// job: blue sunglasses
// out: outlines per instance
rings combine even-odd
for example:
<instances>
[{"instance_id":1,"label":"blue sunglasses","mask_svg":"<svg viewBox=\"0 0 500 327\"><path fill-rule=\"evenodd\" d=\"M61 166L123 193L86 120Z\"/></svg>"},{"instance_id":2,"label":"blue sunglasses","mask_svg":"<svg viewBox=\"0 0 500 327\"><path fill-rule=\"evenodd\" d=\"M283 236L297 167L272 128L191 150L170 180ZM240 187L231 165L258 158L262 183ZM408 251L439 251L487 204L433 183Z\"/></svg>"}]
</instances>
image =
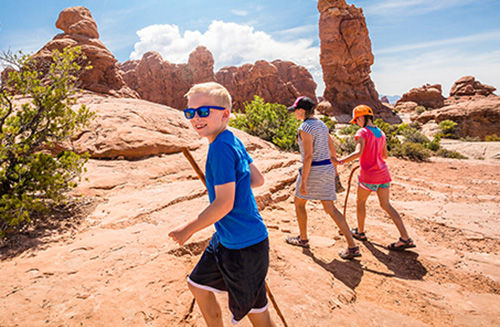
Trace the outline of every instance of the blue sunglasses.
<instances>
[{"instance_id":1,"label":"blue sunglasses","mask_svg":"<svg viewBox=\"0 0 500 327\"><path fill-rule=\"evenodd\" d=\"M222 110L226 110L225 109L224 107L216 106L201 106L197 108L188 108L183 110L184 114L187 119L191 119L194 118L196 113L198 113L198 116L202 118L208 117L210 113L210 109Z\"/></svg>"}]
</instances>

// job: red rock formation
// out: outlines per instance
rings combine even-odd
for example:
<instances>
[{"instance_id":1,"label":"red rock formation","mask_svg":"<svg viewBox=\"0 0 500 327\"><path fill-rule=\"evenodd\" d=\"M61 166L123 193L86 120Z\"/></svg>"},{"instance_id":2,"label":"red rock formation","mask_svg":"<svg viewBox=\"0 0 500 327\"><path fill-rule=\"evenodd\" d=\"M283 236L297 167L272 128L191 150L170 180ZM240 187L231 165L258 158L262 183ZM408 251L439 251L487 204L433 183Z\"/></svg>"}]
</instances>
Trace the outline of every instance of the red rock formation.
<instances>
[{"instance_id":1,"label":"red rock formation","mask_svg":"<svg viewBox=\"0 0 500 327\"><path fill-rule=\"evenodd\" d=\"M137 91L142 99L166 105L180 109L186 107L186 100L184 96L193 84L216 80L213 71L213 66L214 62L212 54L204 46L199 46L191 53L187 64L174 64L164 60L160 54L156 52L149 52L145 53L140 61L135 60L125 62L119 66L124 72L124 78L127 84L133 89Z\"/></svg>"},{"instance_id":2,"label":"red rock formation","mask_svg":"<svg viewBox=\"0 0 500 327\"><path fill-rule=\"evenodd\" d=\"M65 9L61 12L55 26L61 29L65 32L56 36L33 56L42 71L47 69L48 64L51 60L51 52L56 49L60 51L68 46L80 46L83 52L90 61L93 68L82 73L79 78L79 87L100 93L109 94L127 97L137 97L136 93L126 85L116 64L117 61L113 55L98 38L97 26L88 9L84 7L73 7Z\"/></svg>"},{"instance_id":3,"label":"red rock formation","mask_svg":"<svg viewBox=\"0 0 500 327\"><path fill-rule=\"evenodd\" d=\"M414 88L405 94L396 102L395 107L401 106L403 103L411 101L425 107L434 109L439 108L444 106L444 99L445 99L442 95L442 89L440 84L433 84L435 85L426 84L419 88Z\"/></svg>"},{"instance_id":4,"label":"red rock formation","mask_svg":"<svg viewBox=\"0 0 500 327\"><path fill-rule=\"evenodd\" d=\"M240 67L224 67L216 73L216 77L217 81L226 87L233 97L233 107L237 110L244 110L244 103L252 101L255 94L263 98L266 102L275 103L280 103L288 106L292 104L298 95L307 95L316 101L315 92L316 85L312 79L312 77L306 69L291 62L277 60L271 63L263 60L259 60L253 64L246 64Z\"/></svg>"},{"instance_id":5,"label":"red rock formation","mask_svg":"<svg viewBox=\"0 0 500 327\"><path fill-rule=\"evenodd\" d=\"M438 123L444 120L451 120L458 123L457 129L459 136L464 137L468 136L484 138L486 136L495 134L499 135L500 127L500 97L496 96L491 96L473 101L466 101L447 106L436 110L427 111L415 118L416 121L424 124L433 120Z\"/></svg>"},{"instance_id":6,"label":"red rock formation","mask_svg":"<svg viewBox=\"0 0 500 327\"><path fill-rule=\"evenodd\" d=\"M478 81L477 82L473 76L464 76L455 82L450 91L450 97L455 96L474 96L478 95L483 96L487 96L493 93L496 89L495 87L483 84Z\"/></svg>"},{"instance_id":7,"label":"red rock formation","mask_svg":"<svg viewBox=\"0 0 500 327\"><path fill-rule=\"evenodd\" d=\"M373 108L376 115L390 122L400 122L400 119L389 110L383 106L378 98L378 94L370 77L370 67L374 61L367 26L361 9L351 5L347 5L344 0L318 0L318 9L320 13L319 32L321 43L320 61L323 71L323 78L326 86L324 94L325 99L331 102L334 111L350 114L353 108L359 104L366 104Z\"/></svg>"},{"instance_id":8,"label":"red rock formation","mask_svg":"<svg viewBox=\"0 0 500 327\"><path fill-rule=\"evenodd\" d=\"M233 98L233 107L237 110L243 110L245 102L251 102L256 94L268 102L290 105L298 95L306 95L316 100L315 93L316 85L310 73L303 67L288 61L275 60L271 63L263 60L258 61L254 64L247 64L240 67L224 67L214 75L213 71L214 61L213 57L209 50L203 46L199 46L191 53L187 64L173 64L163 60L160 54L155 52L147 52L140 61L128 61L120 65L126 82L130 87L138 92L141 98L154 102L168 105L175 108L183 108L186 104L185 94L193 84L209 81L217 81L228 89Z\"/></svg>"}]
</instances>

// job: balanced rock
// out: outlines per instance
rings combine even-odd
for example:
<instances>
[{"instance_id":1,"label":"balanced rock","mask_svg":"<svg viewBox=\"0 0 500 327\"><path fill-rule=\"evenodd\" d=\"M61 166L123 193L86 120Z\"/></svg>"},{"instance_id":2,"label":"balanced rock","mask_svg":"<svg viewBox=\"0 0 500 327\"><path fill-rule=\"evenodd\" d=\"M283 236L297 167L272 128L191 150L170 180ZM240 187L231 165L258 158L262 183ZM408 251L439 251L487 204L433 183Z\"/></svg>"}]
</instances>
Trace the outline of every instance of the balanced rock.
<instances>
[{"instance_id":1,"label":"balanced rock","mask_svg":"<svg viewBox=\"0 0 500 327\"><path fill-rule=\"evenodd\" d=\"M84 7L72 7L66 9L61 12L57 21L56 26L65 32L57 35L33 56L36 61L38 69L43 72L47 70L51 61L52 51L57 50L61 51L68 46L73 47L80 46L83 53L90 62L92 69L83 71L79 77L78 87L103 94L109 94L117 96L137 98L137 94L125 84L121 73L116 64L117 60L113 55L98 38L97 24L92 17L90 11Z\"/></svg>"},{"instance_id":2,"label":"balanced rock","mask_svg":"<svg viewBox=\"0 0 500 327\"><path fill-rule=\"evenodd\" d=\"M495 87L483 84L478 81L472 76L464 76L455 82L450 91L450 97L457 96L477 96L475 95L483 96L487 96L492 94L496 89Z\"/></svg>"}]
</instances>

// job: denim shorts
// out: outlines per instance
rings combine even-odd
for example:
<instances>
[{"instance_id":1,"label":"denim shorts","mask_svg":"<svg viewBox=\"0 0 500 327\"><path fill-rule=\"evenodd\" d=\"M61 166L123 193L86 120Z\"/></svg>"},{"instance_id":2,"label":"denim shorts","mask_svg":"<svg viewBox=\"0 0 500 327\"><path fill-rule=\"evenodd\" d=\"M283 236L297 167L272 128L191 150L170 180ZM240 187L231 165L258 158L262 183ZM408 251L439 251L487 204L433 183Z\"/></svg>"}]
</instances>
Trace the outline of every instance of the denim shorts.
<instances>
[{"instance_id":1,"label":"denim shorts","mask_svg":"<svg viewBox=\"0 0 500 327\"><path fill-rule=\"evenodd\" d=\"M378 191L379 187L381 189L389 188L390 186L390 182L381 184L370 184L358 181L358 183L359 187L360 187L367 190L375 192Z\"/></svg>"},{"instance_id":2,"label":"denim shorts","mask_svg":"<svg viewBox=\"0 0 500 327\"><path fill-rule=\"evenodd\" d=\"M233 322L237 322L242 319L249 313L258 313L263 312L268 308L268 303L266 294L265 279L267 274L269 263L269 242L268 238L254 245L241 249L229 249L225 247L219 242L215 233L210 242L196 266L188 278L188 282L192 285L196 287L214 292L228 291L229 308L233 316Z\"/></svg>"}]
</instances>

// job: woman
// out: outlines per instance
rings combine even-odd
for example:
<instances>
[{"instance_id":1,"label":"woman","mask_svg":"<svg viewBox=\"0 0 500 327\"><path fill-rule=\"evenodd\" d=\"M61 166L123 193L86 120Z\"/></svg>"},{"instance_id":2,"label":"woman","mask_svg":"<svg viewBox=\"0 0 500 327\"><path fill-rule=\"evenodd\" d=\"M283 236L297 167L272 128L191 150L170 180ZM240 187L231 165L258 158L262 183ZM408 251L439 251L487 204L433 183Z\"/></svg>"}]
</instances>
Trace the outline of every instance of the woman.
<instances>
[{"instance_id":1,"label":"woman","mask_svg":"<svg viewBox=\"0 0 500 327\"><path fill-rule=\"evenodd\" d=\"M298 142L302 160L302 167L297 178L294 202L299 227L300 235L295 237L287 237L286 242L290 244L307 248L309 244L307 233L307 219L306 204L308 200L320 200L324 209L332 218L338 226L347 240L348 248L338 254L341 258L348 259L361 256L359 248L355 243L344 216L336 208L333 202L336 198L335 185L335 168L332 162L339 163L336 158L335 146L327 127L322 121L313 117L315 104L310 98L302 96L287 110L295 114L296 118L303 121L299 129Z\"/></svg>"},{"instance_id":2,"label":"woman","mask_svg":"<svg viewBox=\"0 0 500 327\"><path fill-rule=\"evenodd\" d=\"M386 136L380 129L373 124L373 112L371 108L365 105L360 105L354 108L351 123L359 125L361 127L356 134L355 137L358 144L355 151L339 162L348 162L360 158L360 174L358 182L357 197L357 214L358 228L352 229L352 235L357 239L363 241L367 240L365 233L366 201L372 192L376 192L380 205L390 216L397 228L400 234L400 238L397 242L391 243L388 247L389 250L399 251L415 247L413 240L409 237L408 233L399 214L390 203L389 199L391 179L388 168L384 160L388 157L388 153L386 145Z\"/></svg>"}]
</instances>

